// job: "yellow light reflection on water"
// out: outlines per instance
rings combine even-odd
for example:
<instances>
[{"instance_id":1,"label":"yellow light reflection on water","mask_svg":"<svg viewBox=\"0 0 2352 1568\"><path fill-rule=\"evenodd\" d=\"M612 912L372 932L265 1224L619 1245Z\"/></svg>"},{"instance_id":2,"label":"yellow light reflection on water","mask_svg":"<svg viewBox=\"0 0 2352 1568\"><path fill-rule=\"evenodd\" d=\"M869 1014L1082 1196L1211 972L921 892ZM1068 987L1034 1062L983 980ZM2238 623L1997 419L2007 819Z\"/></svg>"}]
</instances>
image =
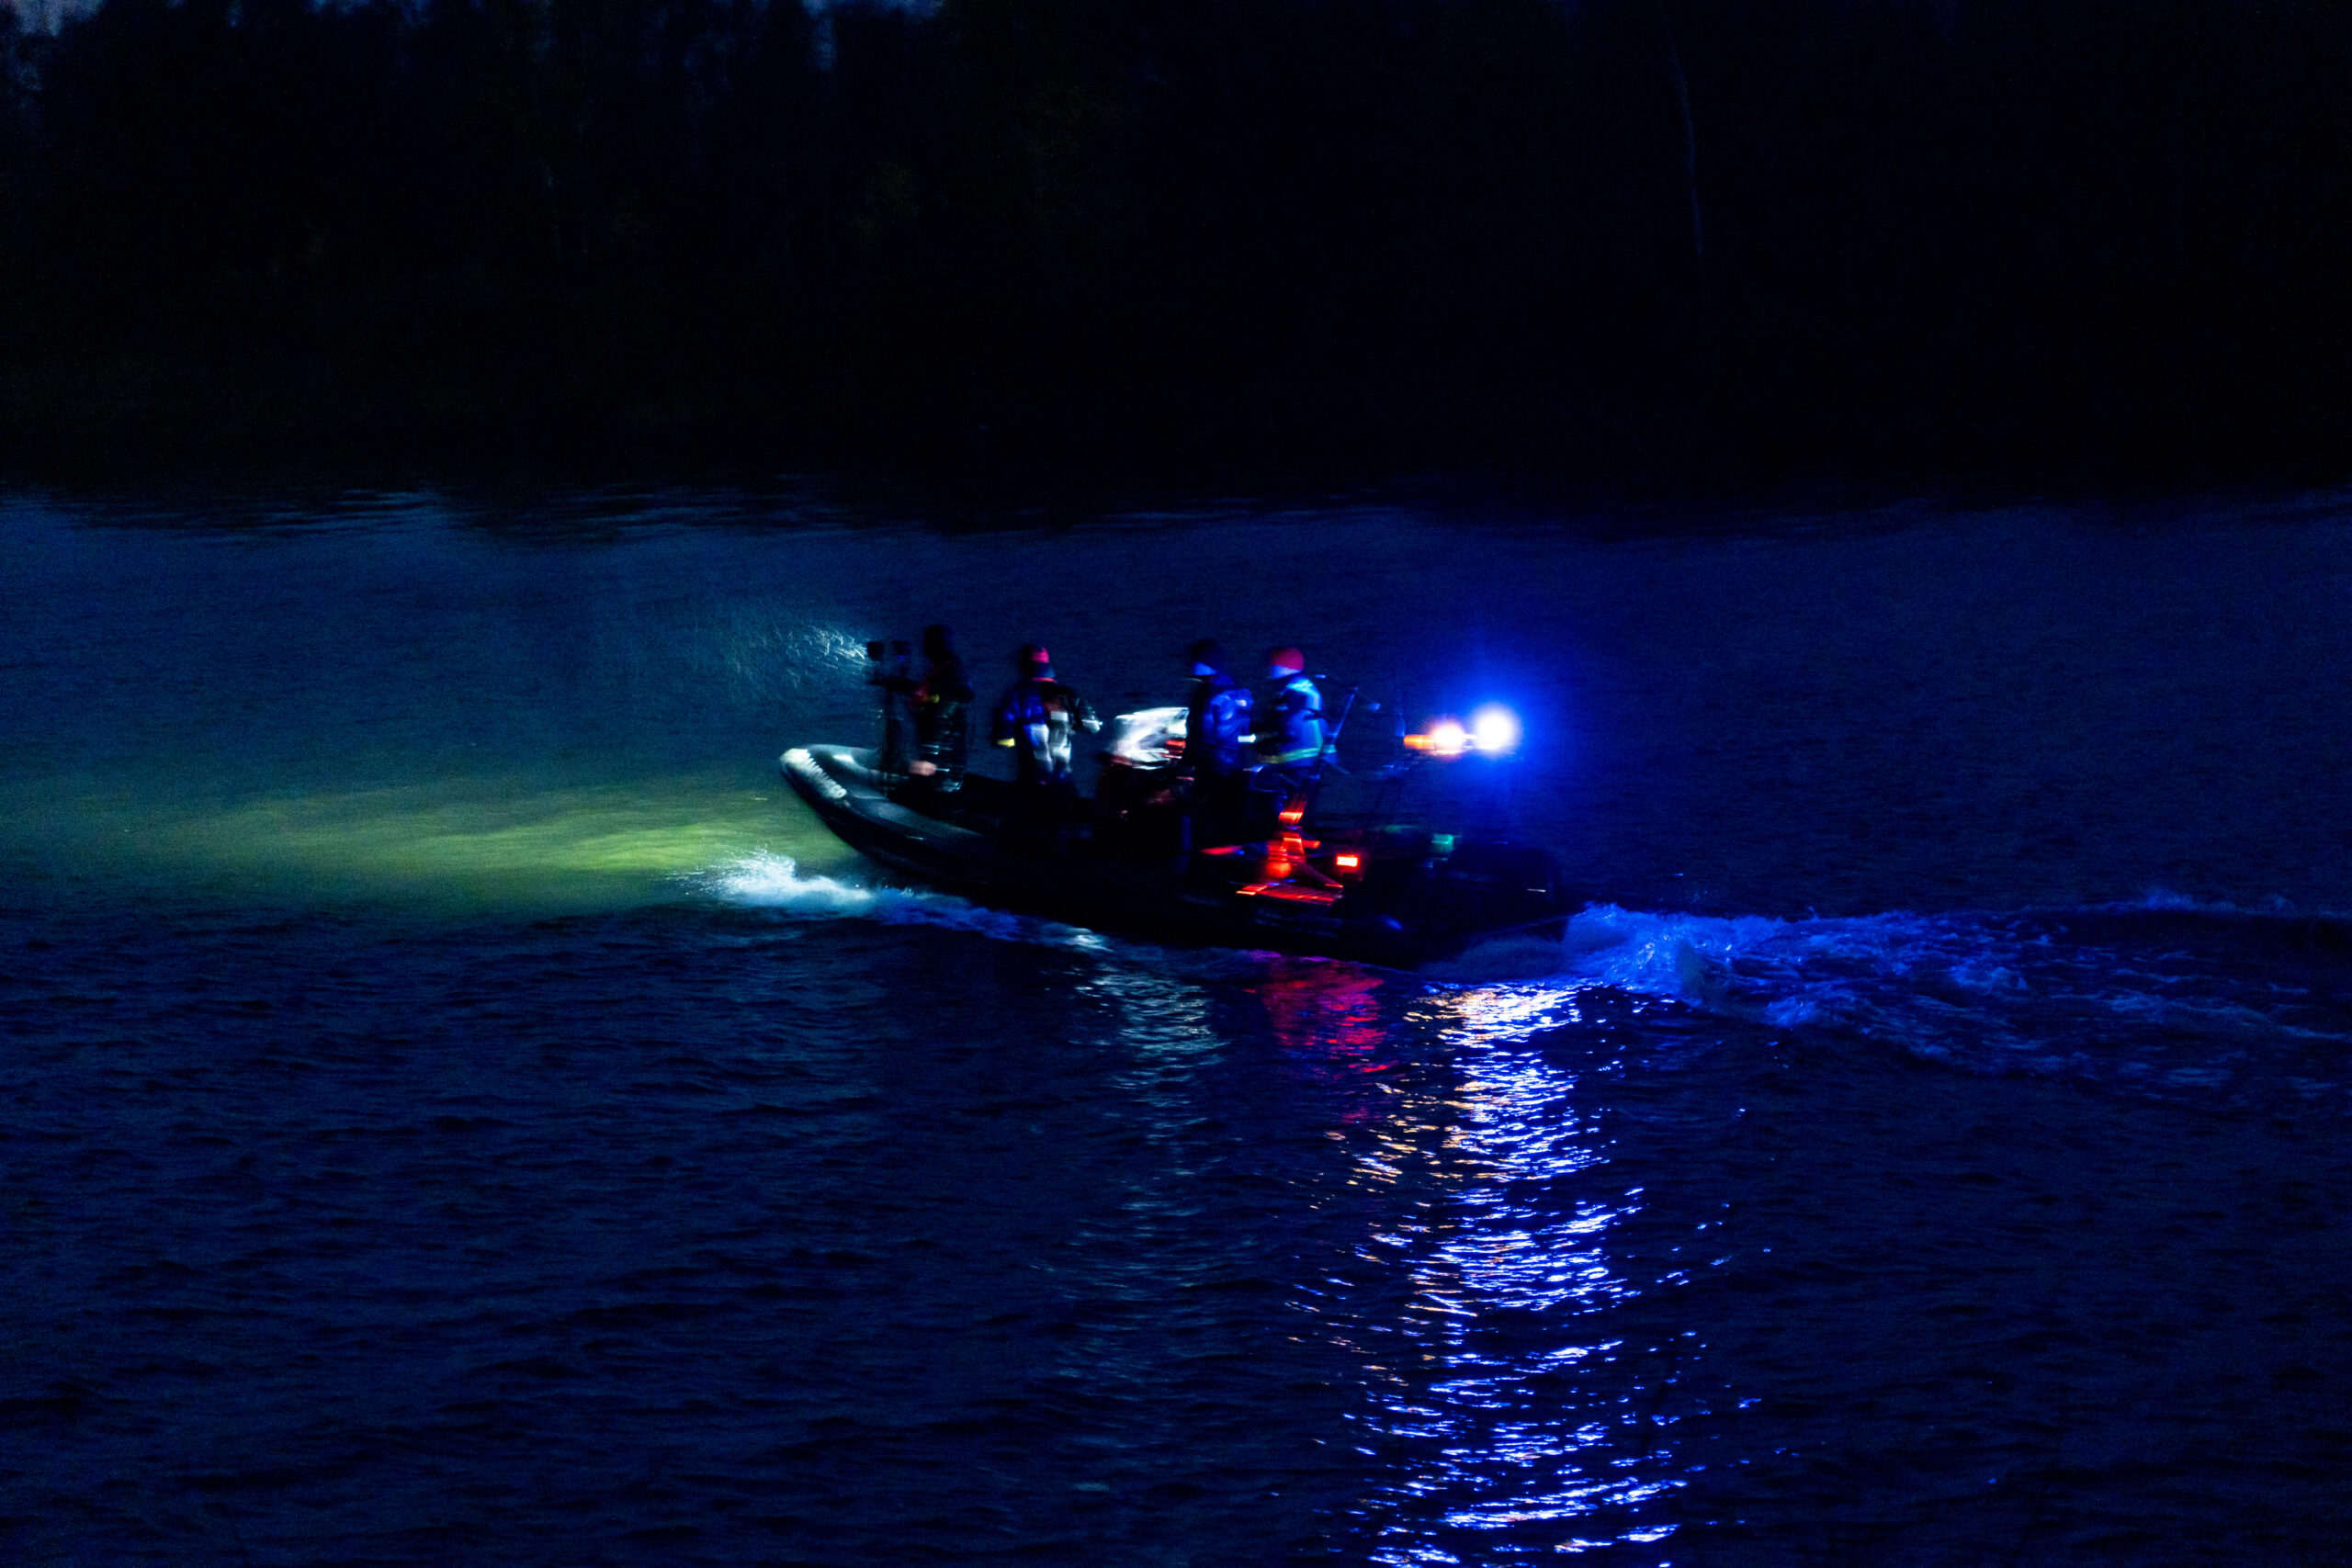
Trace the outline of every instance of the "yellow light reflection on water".
<instances>
[{"instance_id":1,"label":"yellow light reflection on water","mask_svg":"<svg viewBox=\"0 0 2352 1568\"><path fill-rule=\"evenodd\" d=\"M330 904L391 902L464 909L556 912L623 907L687 896L697 875L761 850L780 851L820 868L856 858L812 820L780 782L763 788L738 770L591 784L488 775L209 800L119 789L39 787L15 790L0 806L0 852L33 862L52 879L125 878L195 893Z\"/></svg>"}]
</instances>

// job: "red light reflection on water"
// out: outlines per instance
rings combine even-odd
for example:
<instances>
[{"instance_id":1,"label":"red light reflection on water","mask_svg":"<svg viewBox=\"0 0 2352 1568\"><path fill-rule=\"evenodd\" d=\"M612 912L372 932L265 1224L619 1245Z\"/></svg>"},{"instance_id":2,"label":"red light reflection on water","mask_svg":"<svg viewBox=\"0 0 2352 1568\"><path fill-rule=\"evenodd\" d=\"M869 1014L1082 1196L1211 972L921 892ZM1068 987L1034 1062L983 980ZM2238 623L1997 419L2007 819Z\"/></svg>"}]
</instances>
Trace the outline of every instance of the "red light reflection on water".
<instances>
[{"instance_id":1,"label":"red light reflection on water","mask_svg":"<svg viewBox=\"0 0 2352 1568\"><path fill-rule=\"evenodd\" d=\"M1382 1019L1380 993L1386 980L1381 973L1337 962L1285 957L1270 960L1261 978L1250 987L1265 1007L1270 1028L1284 1055L1306 1078L1344 1089L1361 1086L1361 1076L1391 1071L1400 1061L1394 1038ZM1344 1122L1360 1123L1387 1113L1376 1100L1351 1096L1340 1114Z\"/></svg>"}]
</instances>

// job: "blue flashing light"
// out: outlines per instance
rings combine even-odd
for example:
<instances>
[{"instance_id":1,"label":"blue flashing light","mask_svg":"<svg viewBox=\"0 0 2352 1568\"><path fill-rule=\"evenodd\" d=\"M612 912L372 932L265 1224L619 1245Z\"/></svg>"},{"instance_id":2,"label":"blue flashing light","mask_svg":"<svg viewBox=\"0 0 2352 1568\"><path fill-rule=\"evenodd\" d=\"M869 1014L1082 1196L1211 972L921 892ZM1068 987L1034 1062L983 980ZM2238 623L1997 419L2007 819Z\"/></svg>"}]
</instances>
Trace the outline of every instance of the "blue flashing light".
<instances>
[{"instance_id":1,"label":"blue flashing light","mask_svg":"<svg viewBox=\"0 0 2352 1568\"><path fill-rule=\"evenodd\" d=\"M1510 710L1498 705L1489 704L1471 715L1469 732L1471 749L1488 755L1500 755L1516 750L1522 735L1520 721Z\"/></svg>"}]
</instances>

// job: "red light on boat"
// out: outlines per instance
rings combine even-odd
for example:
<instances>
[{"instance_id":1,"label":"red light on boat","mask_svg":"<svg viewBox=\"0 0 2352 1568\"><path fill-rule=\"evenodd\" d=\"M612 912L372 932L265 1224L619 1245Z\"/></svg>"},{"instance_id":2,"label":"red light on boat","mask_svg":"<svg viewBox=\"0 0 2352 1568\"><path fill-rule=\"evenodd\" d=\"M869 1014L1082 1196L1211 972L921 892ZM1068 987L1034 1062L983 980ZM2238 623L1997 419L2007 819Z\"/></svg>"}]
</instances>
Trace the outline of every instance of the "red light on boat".
<instances>
[{"instance_id":1,"label":"red light on boat","mask_svg":"<svg viewBox=\"0 0 2352 1568\"><path fill-rule=\"evenodd\" d=\"M1351 853L1341 853L1334 856L1334 863L1337 867L1343 870L1352 870L1359 869L1361 865L1361 859L1359 855Z\"/></svg>"}]
</instances>

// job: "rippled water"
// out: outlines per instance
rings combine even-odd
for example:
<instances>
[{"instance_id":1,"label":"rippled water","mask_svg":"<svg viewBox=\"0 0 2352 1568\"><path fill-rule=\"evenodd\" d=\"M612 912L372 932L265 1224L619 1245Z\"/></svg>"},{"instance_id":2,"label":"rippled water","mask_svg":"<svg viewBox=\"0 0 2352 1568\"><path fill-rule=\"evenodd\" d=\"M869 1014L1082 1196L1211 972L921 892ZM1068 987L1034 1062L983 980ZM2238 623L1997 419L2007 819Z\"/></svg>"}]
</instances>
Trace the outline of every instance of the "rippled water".
<instances>
[{"instance_id":1,"label":"rippled water","mask_svg":"<svg viewBox=\"0 0 2352 1568\"><path fill-rule=\"evenodd\" d=\"M2342 1562L2352 1530L2352 840L2342 822L2352 722L2352 502L2211 499L2165 509L1549 515L1363 505L947 517L785 485L766 492L14 498L0 515L0 1547L33 1562L1498 1562L1572 1553L1620 1563ZM1168 951L889 886L825 836L773 776L784 744L865 733L860 645L942 616L964 628L978 664L1033 635L1105 706L1176 698L1182 643L1306 641L1319 666L1424 708L1506 697L1531 731L1521 818L1591 889L1563 942L1501 942L1418 975L1249 953Z\"/></svg>"}]
</instances>

